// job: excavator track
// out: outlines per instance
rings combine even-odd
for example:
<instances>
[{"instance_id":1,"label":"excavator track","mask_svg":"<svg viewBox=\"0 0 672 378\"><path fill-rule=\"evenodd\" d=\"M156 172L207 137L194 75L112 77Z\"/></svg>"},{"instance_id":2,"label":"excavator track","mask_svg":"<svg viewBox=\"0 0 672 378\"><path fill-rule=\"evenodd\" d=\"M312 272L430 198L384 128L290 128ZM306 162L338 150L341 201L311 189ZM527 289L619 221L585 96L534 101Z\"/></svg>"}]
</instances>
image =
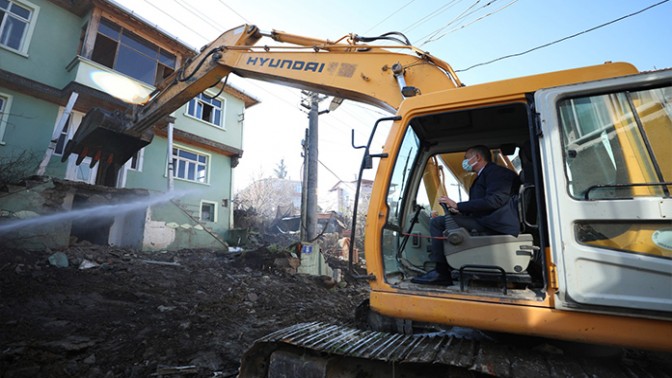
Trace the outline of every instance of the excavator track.
<instances>
[{"instance_id":1,"label":"excavator track","mask_svg":"<svg viewBox=\"0 0 672 378\"><path fill-rule=\"evenodd\" d=\"M616 357L590 358L525 348L489 341L465 339L443 334L406 335L364 330L344 326L314 322L299 324L277 331L258 340L242 357L239 377L441 377L445 376L552 377L672 377L672 364L669 359L670 355L644 352L627 354Z\"/></svg>"}]
</instances>

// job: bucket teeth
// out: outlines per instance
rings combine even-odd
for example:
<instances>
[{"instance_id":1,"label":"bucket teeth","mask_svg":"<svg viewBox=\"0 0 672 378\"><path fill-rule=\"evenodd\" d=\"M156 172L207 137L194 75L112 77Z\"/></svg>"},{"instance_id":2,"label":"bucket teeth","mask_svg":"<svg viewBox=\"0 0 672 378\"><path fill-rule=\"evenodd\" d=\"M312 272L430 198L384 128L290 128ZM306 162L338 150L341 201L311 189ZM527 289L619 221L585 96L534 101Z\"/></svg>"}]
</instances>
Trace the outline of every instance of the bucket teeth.
<instances>
[{"instance_id":1,"label":"bucket teeth","mask_svg":"<svg viewBox=\"0 0 672 378\"><path fill-rule=\"evenodd\" d=\"M92 168L99 162L105 165L115 165L120 166L124 164L142 148L151 142L153 133L135 133L129 120L122 113L109 111L98 108L94 108L86 114L73 138L67 142L61 161L65 162L72 153L77 155L76 164L80 165L86 157L91 157L90 167Z\"/></svg>"}]
</instances>

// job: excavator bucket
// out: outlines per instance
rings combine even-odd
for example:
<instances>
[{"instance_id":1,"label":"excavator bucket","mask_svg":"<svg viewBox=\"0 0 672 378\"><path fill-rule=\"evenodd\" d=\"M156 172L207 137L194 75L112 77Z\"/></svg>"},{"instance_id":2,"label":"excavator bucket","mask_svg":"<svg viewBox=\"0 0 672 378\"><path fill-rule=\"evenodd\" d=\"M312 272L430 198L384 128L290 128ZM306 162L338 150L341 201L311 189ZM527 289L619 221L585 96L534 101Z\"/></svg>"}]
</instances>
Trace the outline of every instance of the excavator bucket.
<instances>
[{"instance_id":1,"label":"excavator bucket","mask_svg":"<svg viewBox=\"0 0 672 378\"><path fill-rule=\"evenodd\" d=\"M66 161L70 154L77 154L76 164L80 165L86 157L91 157L90 165L92 168L100 161L108 165L120 166L127 162L130 158L142 148L151 142L153 134L150 130L139 134L131 129L131 120L119 112L113 112L98 108L94 108L86 114L72 139L68 141L61 161Z\"/></svg>"}]
</instances>

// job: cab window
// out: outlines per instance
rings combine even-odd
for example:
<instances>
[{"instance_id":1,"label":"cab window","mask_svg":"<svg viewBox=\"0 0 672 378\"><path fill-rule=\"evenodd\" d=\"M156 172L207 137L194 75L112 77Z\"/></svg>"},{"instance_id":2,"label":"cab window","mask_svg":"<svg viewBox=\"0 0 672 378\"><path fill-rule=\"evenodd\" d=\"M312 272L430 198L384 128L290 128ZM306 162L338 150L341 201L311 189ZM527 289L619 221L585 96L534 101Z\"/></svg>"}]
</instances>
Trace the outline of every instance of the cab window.
<instances>
[{"instance_id":1,"label":"cab window","mask_svg":"<svg viewBox=\"0 0 672 378\"><path fill-rule=\"evenodd\" d=\"M669 197L672 189L672 151L669 147L669 142L672 138L672 86L638 91L613 93L601 95L566 99L559 103L568 191L574 198L584 200L623 199L637 197Z\"/></svg>"}]
</instances>

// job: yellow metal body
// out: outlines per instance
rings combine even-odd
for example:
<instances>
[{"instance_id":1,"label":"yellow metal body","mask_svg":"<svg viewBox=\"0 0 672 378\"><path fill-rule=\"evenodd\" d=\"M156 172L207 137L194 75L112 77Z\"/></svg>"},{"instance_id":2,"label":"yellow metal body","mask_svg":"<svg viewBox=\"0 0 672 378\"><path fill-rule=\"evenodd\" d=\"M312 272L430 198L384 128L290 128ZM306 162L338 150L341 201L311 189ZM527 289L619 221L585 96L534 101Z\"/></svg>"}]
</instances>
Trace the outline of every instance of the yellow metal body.
<instances>
[{"instance_id":1,"label":"yellow metal body","mask_svg":"<svg viewBox=\"0 0 672 378\"><path fill-rule=\"evenodd\" d=\"M554 296L557 285L557 275L550 251L546 251L547 272L546 295L543 300L527 300L436 290L422 291L403 288L386 282L381 246L382 231L388 218L388 206L386 202L387 182L384 178L392 177L394 159L382 159L376 176L382 179L375 181L367 220L365 246L368 273L376 277L371 283L371 309L387 316L425 322L470 327L493 331L539 336L580 342L618 345L649 349L672 351L672 324L668 321L621 315L612 315L556 309ZM526 102L526 94L542 88L634 74L638 71L629 64L614 63L597 66L520 78L444 91L405 101L399 109L400 120L393 124L384 149L390 156L395 156L404 136L405 127L412 118L426 114L471 108L484 107L513 102ZM459 165L462 159L460 154L442 155L445 164L454 172L461 172ZM470 184L469 175L457 175L457 179L467 188ZM426 183L438 182L437 178L424 177ZM429 172L438 171L430 166ZM664 138L669 141L669 135L665 134ZM618 239L607 242L618 243Z\"/></svg>"},{"instance_id":2,"label":"yellow metal body","mask_svg":"<svg viewBox=\"0 0 672 378\"><path fill-rule=\"evenodd\" d=\"M549 302L495 301L472 295L451 295L429 294L425 292L408 292L373 290L370 296L371 306L380 313L388 316L438 324L445 324L499 332L543 337L594 344L621 345L635 348L671 351L672 328L669 321L637 318L625 316L614 316L552 309Z\"/></svg>"}]
</instances>

